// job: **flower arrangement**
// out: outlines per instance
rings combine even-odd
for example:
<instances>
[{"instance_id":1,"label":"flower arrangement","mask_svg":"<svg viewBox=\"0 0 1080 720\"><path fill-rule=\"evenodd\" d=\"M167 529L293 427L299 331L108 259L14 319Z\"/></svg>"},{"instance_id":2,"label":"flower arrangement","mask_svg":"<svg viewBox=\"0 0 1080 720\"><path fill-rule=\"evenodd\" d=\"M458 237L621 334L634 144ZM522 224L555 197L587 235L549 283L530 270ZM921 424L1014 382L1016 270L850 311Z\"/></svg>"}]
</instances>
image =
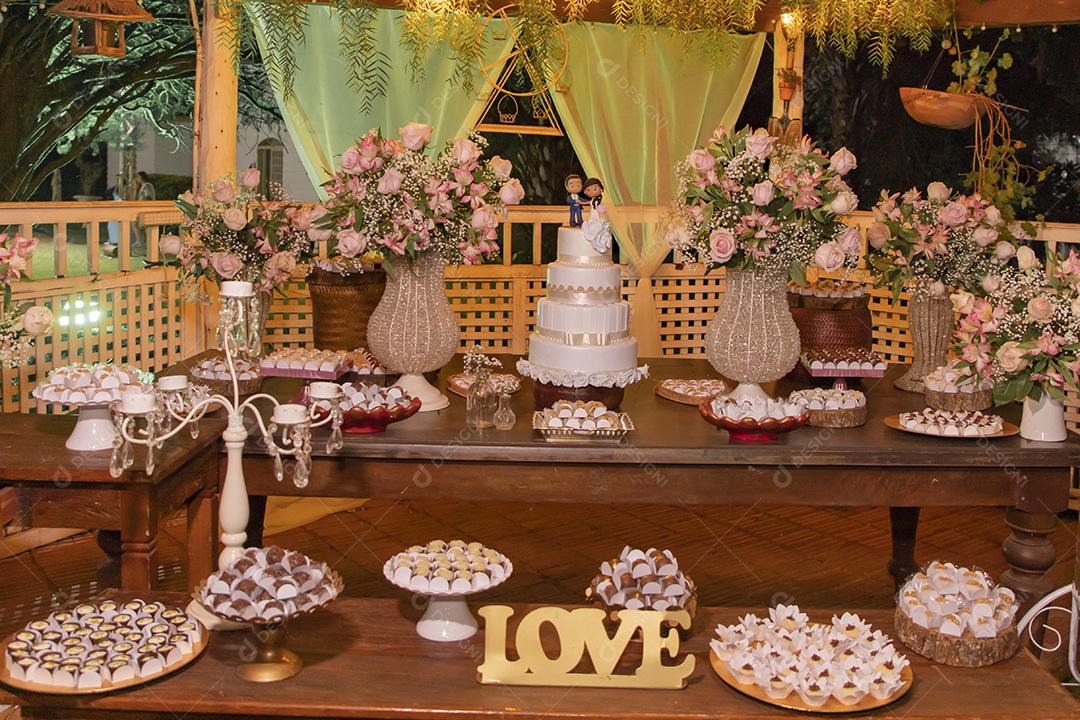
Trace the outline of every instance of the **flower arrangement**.
<instances>
[{"instance_id":1,"label":"flower arrangement","mask_svg":"<svg viewBox=\"0 0 1080 720\"><path fill-rule=\"evenodd\" d=\"M510 177L512 163L497 156L483 161L484 139L476 134L450 141L442 152L433 157L423 154L431 139L432 126L412 122L399 130L401 141L383 138L379 130L373 129L343 153L340 168L324 187L329 198L312 212L320 218L317 224L321 239L333 242L331 252L351 259L369 250L385 257L405 257L412 261L422 252L437 252L450 264L474 264L498 254L497 231L500 213L523 200L524 192L519 180Z\"/></svg>"},{"instance_id":2,"label":"flower arrangement","mask_svg":"<svg viewBox=\"0 0 1080 720\"><path fill-rule=\"evenodd\" d=\"M999 272L1017 252L1016 238L999 209L988 203L977 192L969 196L957 194L939 181L928 186L925 196L914 187L902 195L883 190L879 201L873 209L876 222L868 231L867 264L880 286L889 286L896 300L906 284L912 292L920 292L943 298L947 296L950 288L977 288L982 279Z\"/></svg>"},{"instance_id":3,"label":"flower arrangement","mask_svg":"<svg viewBox=\"0 0 1080 720\"><path fill-rule=\"evenodd\" d=\"M16 368L25 363L33 344L33 337L46 335L52 332L54 320L51 310L44 306L36 306L31 303L13 307L11 303L11 283L22 278L28 269L31 258L38 245L38 240L32 237L28 239L18 234L0 233L0 281L3 285L3 311L0 315L0 367Z\"/></svg>"},{"instance_id":4,"label":"flower arrangement","mask_svg":"<svg viewBox=\"0 0 1080 720\"><path fill-rule=\"evenodd\" d=\"M464 356L464 370L466 374L473 375L478 375L482 369L486 368L490 371L496 368L502 368L502 362L497 358L484 354L482 346L477 344L470 347L466 352Z\"/></svg>"},{"instance_id":5,"label":"flower arrangement","mask_svg":"<svg viewBox=\"0 0 1080 720\"><path fill-rule=\"evenodd\" d=\"M862 247L858 229L844 225L840 219L855 210L859 199L841 177L856 167L856 157L844 147L828 158L807 137L796 147L781 144L764 130L747 128L736 132L719 127L705 147L697 149L675 167L679 183L677 216L668 228L665 238L669 246L685 257L695 258L709 269L724 267L755 270L781 265L788 268L791 280L805 285L805 269L812 264L830 273L856 264Z\"/></svg>"},{"instance_id":6,"label":"flower arrangement","mask_svg":"<svg viewBox=\"0 0 1080 720\"><path fill-rule=\"evenodd\" d=\"M1037 401L1045 389L1054 399L1063 400L1065 387L1080 388L1080 256L1074 251L1066 258L1049 251L1046 272L1031 247L1023 246L1017 252L1017 267L1010 265L999 273L985 277L981 287L988 297L980 298L964 290L953 295L954 306L962 316L954 337L954 348L963 360L958 365L995 382L995 403L1002 404L1030 397Z\"/></svg>"},{"instance_id":7,"label":"flower arrangement","mask_svg":"<svg viewBox=\"0 0 1080 720\"><path fill-rule=\"evenodd\" d=\"M250 168L240 173L229 174L213 182L205 193L185 192L174 203L185 215L183 226L186 232L183 240L176 236L162 237L160 247L163 254L176 256L181 272L181 283L188 287L204 276L217 283L228 280L249 281L262 293L270 293L288 280L299 258L309 244L310 216L305 214L298 205L288 202L279 187L270 199L258 191L260 179L258 169Z\"/></svg>"}]
</instances>

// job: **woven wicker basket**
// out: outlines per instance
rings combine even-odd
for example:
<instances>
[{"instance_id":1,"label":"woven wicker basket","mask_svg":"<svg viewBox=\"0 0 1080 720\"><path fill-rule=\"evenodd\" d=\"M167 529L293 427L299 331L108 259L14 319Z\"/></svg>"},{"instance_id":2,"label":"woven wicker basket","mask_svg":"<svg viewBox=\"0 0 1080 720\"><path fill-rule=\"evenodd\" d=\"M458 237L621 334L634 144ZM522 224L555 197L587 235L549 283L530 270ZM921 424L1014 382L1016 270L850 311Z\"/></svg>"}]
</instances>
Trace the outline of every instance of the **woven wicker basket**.
<instances>
[{"instance_id":1,"label":"woven wicker basket","mask_svg":"<svg viewBox=\"0 0 1080 720\"><path fill-rule=\"evenodd\" d=\"M322 350L344 350L349 351L367 347L367 330L369 318L381 299L385 287L386 275L382 269L356 274L343 275L314 268L306 278L312 303L312 324L315 347Z\"/></svg>"},{"instance_id":2,"label":"woven wicker basket","mask_svg":"<svg viewBox=\"0 0 1080 720\"><path fill-rule=\"evenodd\" d=\"M873 319L868 307L845 309L825 309L801 307L793 307L790 311L799 330L802 348L860 347L868 349L872 348Z\"/></svg>"}]
</instances>

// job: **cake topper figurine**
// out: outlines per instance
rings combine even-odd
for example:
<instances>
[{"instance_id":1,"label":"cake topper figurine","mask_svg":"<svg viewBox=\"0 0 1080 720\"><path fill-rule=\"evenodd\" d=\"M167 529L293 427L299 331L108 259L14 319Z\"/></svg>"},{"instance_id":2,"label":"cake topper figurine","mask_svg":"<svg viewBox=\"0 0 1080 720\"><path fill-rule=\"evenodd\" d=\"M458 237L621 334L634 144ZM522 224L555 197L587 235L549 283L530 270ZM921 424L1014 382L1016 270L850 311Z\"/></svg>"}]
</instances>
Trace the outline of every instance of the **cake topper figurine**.
<instances>
[{"instance_id":1,"label":"cake topper figurine","mask_svg":"<svg viewBox=\"0 0 1080 720\"><path fill-rule=\"evenodd\" d=\"M590 178L585 181L582 191L585 197L585 201L590 207L589 219L584 223L582 228L585 239L592 245L597 252L607 252L611 249L612 239L610 224L606 214L606 207L602 202L603 184L599 178Z\"/></svg>"},{"instance_id":2,"label":"cake topper figurine","mask_svg":"<svg viewBox=\"0 0 1080 720\"><path fill-rule=\"evenodd\" d=\"M570 227L581 227L583 222L582 211L582 195L581 195L583 184L581 177L575 173L567 176L564 182L565 189L570 193L567 198L570 209Z\"/></svg>"}]
</instances>

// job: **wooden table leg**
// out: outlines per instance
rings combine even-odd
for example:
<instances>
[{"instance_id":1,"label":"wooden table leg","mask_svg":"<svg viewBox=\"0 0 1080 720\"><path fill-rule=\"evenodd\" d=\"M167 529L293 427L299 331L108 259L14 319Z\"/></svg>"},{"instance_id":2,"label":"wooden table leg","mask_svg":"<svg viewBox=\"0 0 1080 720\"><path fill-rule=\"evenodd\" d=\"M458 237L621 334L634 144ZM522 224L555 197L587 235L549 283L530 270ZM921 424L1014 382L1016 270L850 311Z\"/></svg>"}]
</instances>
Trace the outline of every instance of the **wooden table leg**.
<instances>
[{"instance_id":1,"label":"wooden table leg","mask_svg":"<svg viewBox=\"0 0 1080 720\"><path fill-rule=\"evenodd\" d=\"M120 503L121 529L121 587L126 590L144 590L156 588L158 584L157 569L156 539L158 528L158 503L151 496L153 489L147 484L138 484L126 489L121 493Z\"/></svg>"},{"instance_id":2,"label":"wooden table leg","mask_svg":"<svg viewBox=\"0 0 1080 720\"><path fill-rule=\"evenodd\" d=\"M204 488L187 506L188 580L189 589L193 591L198 584L216 570L216 561L218 553L218 499L216 487Z\"/></svg>"},{"instance_id":3,"label":"wooden table leg","mask_svg":"<svg viewBox=\"0 0 1080 720\"><path fill-rule=\"evenodd\" d=\"M95 534L96 542L105 555L97 567L96 574L99 588L121 588L121 558L122 554L120 532L113 530L97 530Z\"/></svg>"},{"instance_id":4,"label":"wooden table leg","mask_svg":"<svg viewBox=\"0 0 1080 720\"><path fill-rule=\"evenodd\" d=\"M1057 551L1048 536L1056 529L1058 519L1053 513L1031 513L1008 507L1005 513L1005 522L1013 530L1003 544L1003 554L1010 567L1001 576L1001 583L1014 590L1021 605L1020 613L1024 612L1039 599L1053 589L1053 584L1046 572L1055 565Z\"/></svg>"},{"instance_id":5,"label":"wooden table leg","mask_svg":"<svg viewBox=\"0 0 1080 720\"><path fill-rule=\"evenodd\" d=\"M917 531L921 508L917 507L889 507L892 539L892 556L887 565L888 572L892 575L897 590L905 582L908 577L919 569L915 559L915 550Z\"/></svg>"},{"instance_id":6,"label":"wooden table leg","mask_svg":"<svg viewBox=\"0 0 1080 720\"><path fill-rule=\"evenodd\" d=\"M253 496L249 495L249 519L247 529L247 539L245 545L247 547L261 547L263 543L263 535L267 501L267 496L259 495Z\"/></svg>"}]
</instances>

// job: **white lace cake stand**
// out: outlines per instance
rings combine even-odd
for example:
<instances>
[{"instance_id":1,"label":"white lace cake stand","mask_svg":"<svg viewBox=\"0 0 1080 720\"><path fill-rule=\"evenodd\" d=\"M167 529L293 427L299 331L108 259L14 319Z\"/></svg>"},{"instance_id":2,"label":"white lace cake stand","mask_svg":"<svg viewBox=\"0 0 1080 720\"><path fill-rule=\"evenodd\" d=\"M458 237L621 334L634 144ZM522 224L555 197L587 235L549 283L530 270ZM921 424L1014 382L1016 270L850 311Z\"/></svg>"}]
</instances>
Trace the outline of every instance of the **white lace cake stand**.
<instances>
[{"instance_id":1,"label":"white lace cake stand","mask_svg":"<svg viewBox=\"0 0 1080 720\"><path fill-rule=\"evenodd\" d=\"M478 624L468 607L466 597L494 588L509 578L513 571L512 563L504 557L502 561L506 571L501 578L493 579L489 585L468 591L446 592L419 591L409 585L398 582L394 578L393 557L384 566L384 577L395 586L428 598L426 610L423 616L417 623L417 633L425 639L441 642L452 642L466 639L473 636L478 630Z\"/></svg>"}]
</instances>

